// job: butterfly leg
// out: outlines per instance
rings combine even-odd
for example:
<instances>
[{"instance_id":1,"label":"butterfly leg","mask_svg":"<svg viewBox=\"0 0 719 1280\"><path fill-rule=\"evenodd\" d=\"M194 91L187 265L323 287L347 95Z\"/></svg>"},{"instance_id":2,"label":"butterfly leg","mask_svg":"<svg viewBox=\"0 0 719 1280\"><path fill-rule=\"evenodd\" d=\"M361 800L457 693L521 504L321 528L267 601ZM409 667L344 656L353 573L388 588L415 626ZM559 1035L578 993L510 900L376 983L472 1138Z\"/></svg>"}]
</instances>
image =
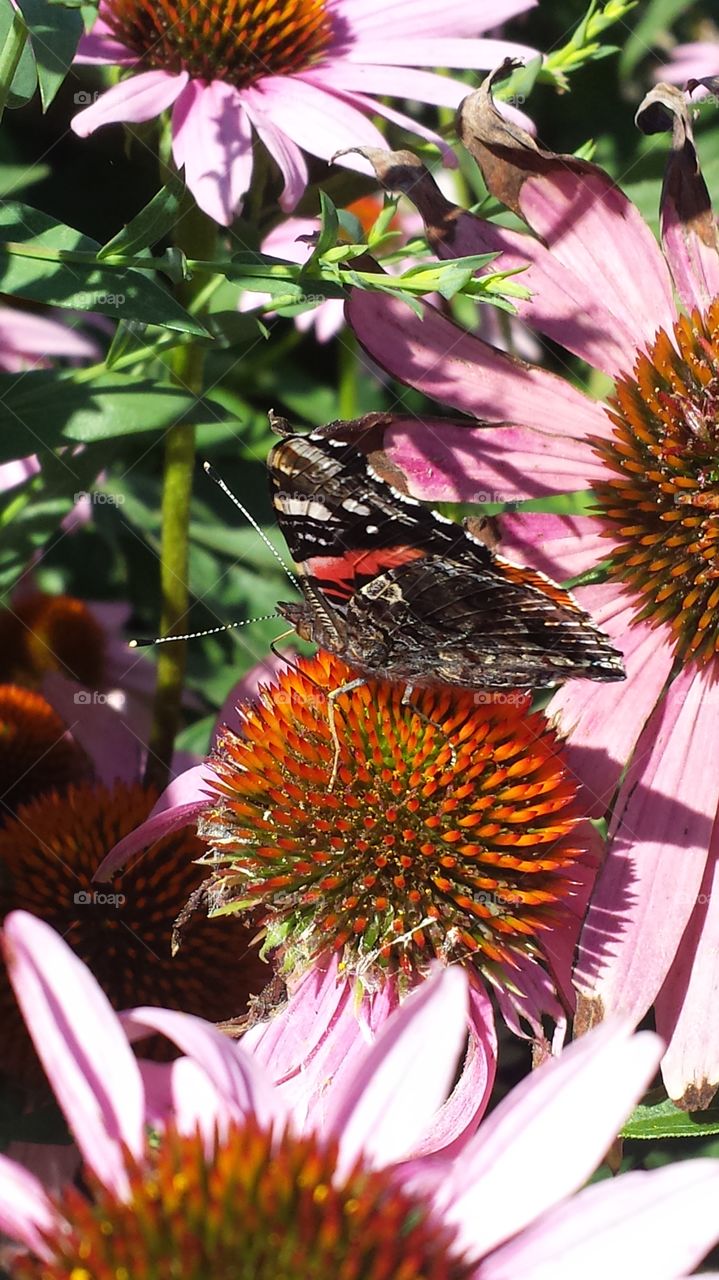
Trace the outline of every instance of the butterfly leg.
<instances>
[{"instance_id":1,"label":"butterfly leg","mask_svg":"<svg viewBox=\"0 0 719 1280\"><path fill-rule=\"evenodd\" d=\"M341 751L339 738L336 725L335 702L338 697L366 684L366 680L361 677L328 692L328 718L330 731L334 747L334 756L332 770L328 790L332 792L337 776Z\"/></svg>"},{"instance_id":2,"label":"butterfly leg","mask_svg":"<svg viewBox=\"0 0 719 1280\"><path fill-rule=\"evenodd\" d=\"M405 686L401 701L401 706L408 706L414 714L427 725L437 729L439 726L428 716L422 711L412 699L412 695L414 691L414 686L408 682ZM458 758L457 753L452 743L447 740L447 745L450 751L452 767L456 767Z\"/></svg>"}]
</instances>

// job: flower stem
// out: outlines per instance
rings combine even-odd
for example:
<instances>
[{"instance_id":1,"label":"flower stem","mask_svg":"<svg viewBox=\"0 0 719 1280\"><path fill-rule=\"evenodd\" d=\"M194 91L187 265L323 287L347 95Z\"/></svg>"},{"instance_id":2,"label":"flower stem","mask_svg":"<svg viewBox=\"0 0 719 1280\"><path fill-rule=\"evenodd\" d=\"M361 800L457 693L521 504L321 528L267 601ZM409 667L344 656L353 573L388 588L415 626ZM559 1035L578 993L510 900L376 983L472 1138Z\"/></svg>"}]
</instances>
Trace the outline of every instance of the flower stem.
<instances>
[{"instance_id":1,"label":"flower stem","mask_svg":"<svg viewBox=\"0 0 719 1280\"><path fill-rule=\"evenodd\" d=\"M337 346L338 370L339 381L338 390L338 411L341 419L350 420L358 416L359 408L359 378L360 370L357 343L351 330L346 329L341 332Z\"/></svg>"},{"instance_id":2,"label":"flower stem","mask_svg":"<svg viewBox=\"0 0 719 1280\"><path fill-rule=\"evenodd\" d=\"M183 423L172 427L166 432L161 518L161 553L162 637L185 630L189 599L187 580L191 499L195 456L195 425ZM167 785L175 737L179 726L186 659L185 641L160 647L157 665L157 681L145 781L161 788ZM216 226L196 205L187 192L176 229L175 244L189 256L211 258L215 248ZM202 394L205 348L194 341L181 345L172 352L171 360L174 380L185 389L197 395ZM207 284L206 275L198 272L176 287L178 299L187 309Z\"/></svg>"}]
</instances>

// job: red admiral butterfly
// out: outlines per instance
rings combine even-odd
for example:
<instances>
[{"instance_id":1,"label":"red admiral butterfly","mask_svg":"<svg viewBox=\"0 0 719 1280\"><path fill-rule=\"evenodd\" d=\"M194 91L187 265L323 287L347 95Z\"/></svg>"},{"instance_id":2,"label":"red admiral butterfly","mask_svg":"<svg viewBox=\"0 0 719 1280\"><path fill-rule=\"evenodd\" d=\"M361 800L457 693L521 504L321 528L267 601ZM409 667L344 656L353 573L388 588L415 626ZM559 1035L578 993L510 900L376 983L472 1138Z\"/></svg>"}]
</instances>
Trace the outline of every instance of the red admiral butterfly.
<instances>
[{"instance_id":1,"label":"red admiral butterfly","mask_svg":"<svg viewBox=\"0 0 719 1280\"><path fill-rule=\"evenodd\" d=\"M336 422L301 437L282 419L272 418L273 428L284 437L269 453L268 464L274 506L280 527L299 570L304 602L278 604L278 610L300 635L341 658L363 675L405 682L408 688L442 684L480 690L551 686L575 676L608 681L625 678L622 657L570 594L544 575L502 559L463 526L449 520L392 486L374 466L389 417L375 413L355 422Z\"/></svg>"}]
</instances>

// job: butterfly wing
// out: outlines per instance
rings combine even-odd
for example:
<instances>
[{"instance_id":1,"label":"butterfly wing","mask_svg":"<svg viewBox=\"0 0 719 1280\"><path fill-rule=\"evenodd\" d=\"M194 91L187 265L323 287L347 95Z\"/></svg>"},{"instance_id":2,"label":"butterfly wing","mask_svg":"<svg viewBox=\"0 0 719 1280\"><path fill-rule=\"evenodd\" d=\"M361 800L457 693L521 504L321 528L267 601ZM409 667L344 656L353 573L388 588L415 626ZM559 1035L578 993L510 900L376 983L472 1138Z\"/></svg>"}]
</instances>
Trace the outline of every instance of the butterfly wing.
<instances>
[{"instance_id":1,"label":"butterfly wing","mask_svg":"<svg viewBox=\"0 0 719 1280\"><path fill-rule=\"evenodd\" d=\"M371 452L386 425L385 417L371 416L354 424L336 424L304 436L289 434L270 452L268 464L277 519L300 573L306 604L301 607L301 634L324 645L364 671L414 683L448 683L470 688L498 688L551 685L575 675L607 681L624 677L621 657L570 594L543 575L503 560L461 526L428 509L380 477L371 464ZM296 626L289 606L282 608Z\"/></svg>"},{"instance_id":2,"label":"butterfly wing","mask_svg":"<svg viewBox=\"0 0 719 1280\"><path fill-rule=\"evenodd\" d=\"M523 571L494 557L489 565L473 565L430 556L379 575L352 598L345 615L348 636L359 639L347 660L386 672L415 685L443 683L469 688L547 687L576 676L610 681L625 676L621 656L570 595L530 571Z\"/></svg>"},{"instance_id":3,"label":"butterfly wing","mask_svg":"<svg viewBox=\"0 0 719 1280\"><path fill-rule=\"evenodd\" d=\"M281 530L300 573L310 578L313 587L335 605L343 605L379 573L429 554L460 554L467 536L460 525L442 518L378 477L355 442L317 432L307 436L289 436L271 450L268 461L273 502ZM476 543L478 556L484 552L482 544Z\"/></svg>"}]
</instances>

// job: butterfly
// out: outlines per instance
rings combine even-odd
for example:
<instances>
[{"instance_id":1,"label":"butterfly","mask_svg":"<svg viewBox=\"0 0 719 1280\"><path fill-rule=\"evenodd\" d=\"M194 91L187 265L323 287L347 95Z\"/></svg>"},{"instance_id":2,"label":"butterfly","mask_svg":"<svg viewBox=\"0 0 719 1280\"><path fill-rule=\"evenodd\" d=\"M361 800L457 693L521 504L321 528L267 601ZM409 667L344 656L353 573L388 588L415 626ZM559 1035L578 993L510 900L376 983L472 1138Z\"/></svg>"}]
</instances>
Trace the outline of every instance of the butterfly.
<instances>
[{"instance_id":1,"label":"butterfly","mask_svg":"<svg viewBox=\"0 0 719 1280\"><path fill-rule=\"evenodd\" d=\"M295 433L286 421L272 416L272 426L283 438L271 449L267 462L275 514L297 568L303 601L278 604L278 611L301 636L344 660L358 675L404 682L407 689L443 684L471 690L550 687L575 676L609 682L625 678L622 656L569 592L541 573L503 559L464 526L443 517L393 485L375 465L389 416L374 413L354 422L336 422L305 435Z\"/></svg>"}]
</instances>

